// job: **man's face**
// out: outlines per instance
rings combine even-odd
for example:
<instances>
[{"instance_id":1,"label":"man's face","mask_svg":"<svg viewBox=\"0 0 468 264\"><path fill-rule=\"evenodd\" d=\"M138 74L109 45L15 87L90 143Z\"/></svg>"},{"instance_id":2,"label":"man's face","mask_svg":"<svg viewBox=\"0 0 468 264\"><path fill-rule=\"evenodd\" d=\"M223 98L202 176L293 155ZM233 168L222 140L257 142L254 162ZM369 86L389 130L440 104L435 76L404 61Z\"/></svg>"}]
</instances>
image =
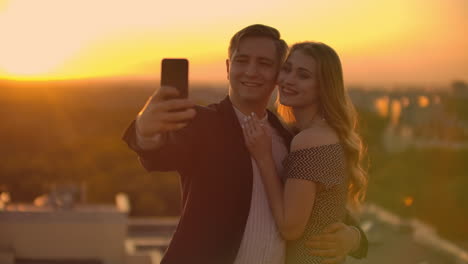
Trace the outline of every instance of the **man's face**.
<instances>
[{"instance_id":1,"label":"man's face","mask_svg":"<svg viewBox=\"0 0 468 264\"><path fill-rule=\"evenodd\" d=\"M230 84L230 97L233 102L250 104L255 103L266 103L275 87L279 66L279 61L277 57L276 48L274 41L268 38L262 37L246 37L240 41L238 48L234 51L230 60L226 60L228 77Z\"/></svg>"}]
</instances>

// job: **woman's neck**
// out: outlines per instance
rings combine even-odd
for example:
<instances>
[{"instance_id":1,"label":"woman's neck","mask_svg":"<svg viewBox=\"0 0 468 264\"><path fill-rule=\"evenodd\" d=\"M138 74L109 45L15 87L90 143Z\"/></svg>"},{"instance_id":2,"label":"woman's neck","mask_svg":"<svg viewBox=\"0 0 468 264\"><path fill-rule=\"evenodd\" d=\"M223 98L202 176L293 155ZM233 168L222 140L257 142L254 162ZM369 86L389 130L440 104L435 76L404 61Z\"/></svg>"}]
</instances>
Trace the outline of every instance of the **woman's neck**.
<instances>
[{"instance_id":1,"label":"woman's neck","mask_svg":"<svg viewBox=\"0 0 468 264\"><path fill-rule=\"evenodd\" d=\"M296 125L300 132L301 131L310 127L317 123L318 121L322 121L323 119L319 112L319 107L316 105L309 105L311 106L303 107L293 107L293 112L297 123Z\"/></svg>"}]
</instances>

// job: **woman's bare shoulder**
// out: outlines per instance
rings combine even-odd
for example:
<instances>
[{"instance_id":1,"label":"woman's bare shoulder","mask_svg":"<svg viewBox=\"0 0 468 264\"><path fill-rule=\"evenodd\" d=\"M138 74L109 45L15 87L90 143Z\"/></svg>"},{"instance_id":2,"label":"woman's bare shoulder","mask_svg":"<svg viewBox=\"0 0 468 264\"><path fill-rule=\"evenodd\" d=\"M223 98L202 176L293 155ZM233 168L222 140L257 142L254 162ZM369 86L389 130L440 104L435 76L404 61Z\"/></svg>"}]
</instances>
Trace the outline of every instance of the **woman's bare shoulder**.
<instances>
[{"instance_id":1,"label":"woman's bare shoulder","mask_svg":"<svg viewBox=\"0 0 468 264\"><path fill-rule=\"evenodd\" d=\"M291 151L316 147L326 145L330 145L339 143L339 138L336 132L329 126L325 125L326 126L315 126L304 130L298 133L293 139L291 143Z\"/></svg>"}]
</instances>

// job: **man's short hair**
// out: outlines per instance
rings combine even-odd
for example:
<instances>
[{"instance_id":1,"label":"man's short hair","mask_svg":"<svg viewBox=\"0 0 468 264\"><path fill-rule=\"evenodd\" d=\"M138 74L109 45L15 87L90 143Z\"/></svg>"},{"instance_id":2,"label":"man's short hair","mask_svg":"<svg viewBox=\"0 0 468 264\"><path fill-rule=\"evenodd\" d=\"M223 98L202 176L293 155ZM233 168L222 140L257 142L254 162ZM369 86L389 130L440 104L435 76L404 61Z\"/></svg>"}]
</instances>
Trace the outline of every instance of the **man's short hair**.
<instances>
[{"instance_id":1,"label":"man's short hair","mask_svg":"<svg viewBox=\"0 0 468 264\"><path fill-rule=\"evenodd\" d=\"M262 37L269 38L273 40L275 44L277 53L277 57L281 64L285 59L288 49L287 43L282 39L278 30L272 27L260 24L255 24L247 27L237 32L231 39L228 51L228 56L230 60L234 52L238 47L240 42L243 38L250 37Z\"/></svg>"}]
</instances>

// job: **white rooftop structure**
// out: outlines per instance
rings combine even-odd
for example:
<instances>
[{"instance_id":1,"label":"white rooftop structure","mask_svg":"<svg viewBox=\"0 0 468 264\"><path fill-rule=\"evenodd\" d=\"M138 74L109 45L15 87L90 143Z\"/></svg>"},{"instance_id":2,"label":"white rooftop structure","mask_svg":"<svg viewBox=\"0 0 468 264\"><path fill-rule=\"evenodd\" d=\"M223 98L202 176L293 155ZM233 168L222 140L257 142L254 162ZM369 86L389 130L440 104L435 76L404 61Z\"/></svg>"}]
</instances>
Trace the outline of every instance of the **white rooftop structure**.
<instances>
[{"instance_id":1,"label":"white rooftop structure","mask_svg":"<svg viewBox=\"0 0 468 264\"><path fill-rule=\"evenodd\" d=\"M0 263L45 263L49 260L55 263L93 263L114 264L149 263L142 258L129 256L125 250L125 241L127 234L127 212L119 210L115 205L76 205L69 209L59 209L51 207L40 207L29 204L9 204L0 211Z\"/></svg>"}]
</instances>

